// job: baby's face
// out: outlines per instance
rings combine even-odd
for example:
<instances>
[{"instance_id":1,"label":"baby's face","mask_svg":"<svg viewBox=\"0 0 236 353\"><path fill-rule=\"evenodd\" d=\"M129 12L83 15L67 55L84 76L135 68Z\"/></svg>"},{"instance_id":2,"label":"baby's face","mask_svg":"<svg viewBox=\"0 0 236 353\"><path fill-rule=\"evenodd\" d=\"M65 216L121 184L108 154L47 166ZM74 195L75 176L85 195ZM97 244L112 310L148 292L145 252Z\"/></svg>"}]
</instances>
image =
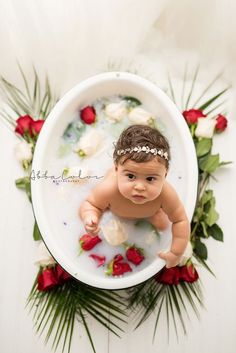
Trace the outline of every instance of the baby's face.
<instances>
[{"instance_id":1,"label":"baby's face","mask_svg":"<svg viewBox=\"0 0 236 353\"><path fill-rule=\"evenodd\" d=\"M119 164L116 167L118 186L119 191L123 196L131 201L136 204L143 204L149 201L156 199L161 193L167 171L165 166L161 163L160 163L157 158L147 162L137 163L131 160L127 160L123 165Z\"/></svg>"}]
</instances>

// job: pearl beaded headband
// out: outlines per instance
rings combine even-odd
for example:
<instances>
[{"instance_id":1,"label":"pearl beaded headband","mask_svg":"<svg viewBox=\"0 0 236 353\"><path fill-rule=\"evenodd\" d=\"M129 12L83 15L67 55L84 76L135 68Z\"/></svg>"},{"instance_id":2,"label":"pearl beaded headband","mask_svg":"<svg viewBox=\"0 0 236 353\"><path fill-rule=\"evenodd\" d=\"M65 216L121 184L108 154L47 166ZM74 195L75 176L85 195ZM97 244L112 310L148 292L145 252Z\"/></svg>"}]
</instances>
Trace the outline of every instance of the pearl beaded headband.
<instances>
[{"instance_id":1,"label":"pearl beaded headband","mask_svg":"<svg viewBox=\"0 0 236 353\"><path fill-rule=\"evenodd\" d=\"M140 153L141 151L147 153L151 153L155 155L159 155L159 156L168 160L169 157L167 152L164 152L163 149L151 148L148 146L137 146L133 147L119 150L118 149L117 153L119 156L124 155L127 153L130 153L135 152Z\"/></svg>"}]
</instances>

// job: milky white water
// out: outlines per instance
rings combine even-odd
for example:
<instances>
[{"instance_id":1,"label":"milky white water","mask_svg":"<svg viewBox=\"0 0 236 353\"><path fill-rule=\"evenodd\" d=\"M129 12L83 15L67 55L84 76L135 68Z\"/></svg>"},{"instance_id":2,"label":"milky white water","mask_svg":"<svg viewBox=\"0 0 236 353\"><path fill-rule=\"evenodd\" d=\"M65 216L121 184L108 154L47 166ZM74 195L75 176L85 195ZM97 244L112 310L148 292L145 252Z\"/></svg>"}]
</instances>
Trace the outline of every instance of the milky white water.
<instances>
[{"instance_id":1,"label":"milky white water","mask_svg":"<svg viewBox=\"0 0 236 353\"><path fill-rule=\"evenodd\" d=\"M91 103L95 107L98 119L94 125L86 125L82 135L93 128L104 136L101 144L94 155L87 157L80 157L74 150L77 142L73 132L65 138L61 137L52 148L49 154L48 163L47 178L42 178L48 205L48 219L56 241L63 250L78 266L78 272L81 267L100 276L106 276L104 272L106 268L106 264L118 253L124 256L125 251L123 246L110 246L103 237L102 231L98 234L102 238L102 242L95 246L92 250L83 252L79 256L79 246L78 241L81 236L86 233L82 223L78 216L78 210L81 202L85 199L89 192L104 175L107 169L112 166L112 162L113 145L124 128L130 124L126 116L121 122L115 123L106 119L104 112L102 108L104 103L117 101L121 98L113 96L113 97L101 99ZM136 225L134 221L129 221L124 219L120 219L129 236L127 242L143 249L144 251L145 260L138 266L131 264L133 272L142 270L156 258L158 252L164 249L169 245L170 237L170 229L159 236L152 227L147 224L143 224ZM180 193L183 188L183 183L184 173L177 170L177 174L173 174L171 168L168 179L174 183ZM97 268L95 261L87 255L91 253L104 256L105 254L106 260L105 265ZM76 166L79 168L79 172L72 176L67 178L66 176L60 177L64 170ZM106 211L101 220L101 225L105 225L113 216L110 211ZM163 121L158 123L158 117L156 117L157 127L163 131L168 138L171 137L171 132L165 133L165 127ZM75 122L79 119L79 111L75 116L71 116L71 122ZM88 178L83 179L83 170L88 170ZM131 276L130 272L123 276ZM52 180L49 176L57 178ZM147 106L142 108L148 110Z\"/></svg>"}]
</instances>

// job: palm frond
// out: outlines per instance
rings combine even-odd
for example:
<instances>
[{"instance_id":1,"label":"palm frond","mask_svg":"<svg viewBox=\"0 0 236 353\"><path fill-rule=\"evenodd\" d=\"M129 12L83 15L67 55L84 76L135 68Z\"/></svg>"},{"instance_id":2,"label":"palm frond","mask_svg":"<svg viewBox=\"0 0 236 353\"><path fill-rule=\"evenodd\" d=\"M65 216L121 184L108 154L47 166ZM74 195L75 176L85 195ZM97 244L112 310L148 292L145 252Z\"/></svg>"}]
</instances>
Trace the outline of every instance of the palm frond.
<instances>
[{"instance_id":1,"label":"palm frond","mask_svg":"<svg viewBox=\"0 0 236 353\"><path fill-rule=\"evenodd\" d=\"M190 88L188 96L186 102L185 106L185 110L187 110L189 105L190 100L192 96L194 89L196 80L198 75L199 69L199 64L196 68L195 72L194 73L193 79L191 84L191 88Z\"/></svg>"},{"instance_id":2,"label":"palm frond","mask_svg":"<svg viewBox=\"0 0 236 353\"><path fill-rule=\"evenodd\" d=\"M21 74L22 79L23 83L23 90L22 90L10 82L2 76L0 78L0 88L6 104L7 104L10 109L10 111L6 113L3 109L1 112L3 119L14 122L16 116L18 117L27 114L31 116L36 119L45 119L49 114L52 109L58 100L58 97L54 97L52 94L50 85L48 77L46 75L44 86L40 81L38 74L35 68L33 66L33 72L34 76L32 84L29 83L19 63L18 62L18 67Z\"/></svg>"},{"instance_id":3,"label":"palm frond","mask_svg":"<svg viewBox=\"0 0 236 353\"><path fill-rule=\"evenodd\" d=\"M221 76L222 78L223 72L220 72L220 73L216 75L216 76L206 87L201 93L200 95L193 104L192 106L194 107L198 106L197 105L200 101L205 95L209 90L215 83Z\"/></svg>"},{"instance_id":4,"label":"palm frond","mask_svg":"<svg viewBox=\"0 0 236 353\"><path fill-rule=\"evenodd\" d=\"M34 317L36 332L41 335L46 331L45 343L54 335L52 346L56 351L61 341L63 345L63 351L67 346L67 351L70 351L71 341L75 320L80 322L84 325L94 352L95 350L89 329L85 317L88 314L114 334L119 336L116 330L123 331L119 324L113 321L118 319L118 322L125 323L124 304L119 294L115 292L110 292L103 290L96 290L74 280L70 281L45 292L41 292L37 290L37 282L36 280L30 294L27 303L30 307L30 311L34 310Z\"/></svg>"},{"instance_id":5,"label":"palm frond","mask_svg":"<svg viewBox=\"0 0 236 353\"><path fill-rule=\"evenodd\" d=\"M176 103L175 95L171 79L169 72L167 74L169 87L170 89L171 97L174 103Z\"/></svg>"},{"instance_id":6,"label":"palm frond","mask_svg":"<svg viewBox=\"0 0 236 353\"><path fill-rule=\"evenodd\" d=\"M134 329L139 327L153 312L156 316L154 328L153 339L155 338L158 323L162 314L166 316L168 330L170 329L172 321L174 327L177 339L178 339L179 329L179 323L182 328L183 333L187 335L187 328L186 319L190 321L189 306L198 318L199 316L199 308L203 306L202 292L200 286L197 282L193 283L180 282L178 285L166 285L159 283L154 279L146 281L142 286L138 286L129 290L130 297L129 298L129 303L131 308L135 308L136 317L135 318L138 322Z\"/></svg>"},{"instance_id":7,"label":"palm frond","mask_svg":"<svg viewBox=\"0 0 236 353\"><path fill-rule=\"evenodd\" d=\"M188 66L186 62L184 72L183 83L181 95L181 110L184 110L184 102L185 92L186 84L187 76Z\"/></svg>"},{"instance_id":8,"label":"palm frond","mask_svg":"<svg viewBox=\"0 0 236 353\"><path fill-rule=\"evenodd\" d=\"M209 99L200 106L199 105L198 109L203 111L207 108L220 97L226 92L228 91L230 87L228 87L224 89L220 92Z\"/></svg>"}]
</instances>

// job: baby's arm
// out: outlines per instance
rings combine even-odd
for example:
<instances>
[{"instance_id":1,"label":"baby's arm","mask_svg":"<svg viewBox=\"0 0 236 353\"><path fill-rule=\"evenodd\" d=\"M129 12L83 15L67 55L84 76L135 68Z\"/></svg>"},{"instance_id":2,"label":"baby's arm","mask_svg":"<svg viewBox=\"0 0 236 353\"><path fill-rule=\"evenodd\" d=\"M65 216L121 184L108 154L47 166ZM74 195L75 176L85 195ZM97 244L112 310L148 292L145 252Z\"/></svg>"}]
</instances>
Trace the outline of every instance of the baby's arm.
<instances>
[{"instance_id":1,"label":"baby's arm","mask_svg":"<svg viewBox=\"0 0 236 353\"><path fill-rule=\"evenodd\" d=\"M185 250L190 237L190 224L187 217L184 207L178 196L176 192L171 185L166 182L163 188L161 196L162 206L161 206L163 210L167 215L169 219L172 223L172 242L170 251L166 253L161 253L160 257L166 260L166 268L172 267L178 265Z\"/></svg>"},{"instance_id":2,"label":"baby's arm","mask_svg":"<svg viewBox=\"0 0 236 353\"><path fill-rule=\"evenodd\" d=\"M99 230L99 221L103 213L108 206L110 199L112 186L108 179L102 181L94 188L91 191L87 198L81 204L79 210L79 214L87 232L93 234L97 233Z\"/></svg>"}]
</instances>

